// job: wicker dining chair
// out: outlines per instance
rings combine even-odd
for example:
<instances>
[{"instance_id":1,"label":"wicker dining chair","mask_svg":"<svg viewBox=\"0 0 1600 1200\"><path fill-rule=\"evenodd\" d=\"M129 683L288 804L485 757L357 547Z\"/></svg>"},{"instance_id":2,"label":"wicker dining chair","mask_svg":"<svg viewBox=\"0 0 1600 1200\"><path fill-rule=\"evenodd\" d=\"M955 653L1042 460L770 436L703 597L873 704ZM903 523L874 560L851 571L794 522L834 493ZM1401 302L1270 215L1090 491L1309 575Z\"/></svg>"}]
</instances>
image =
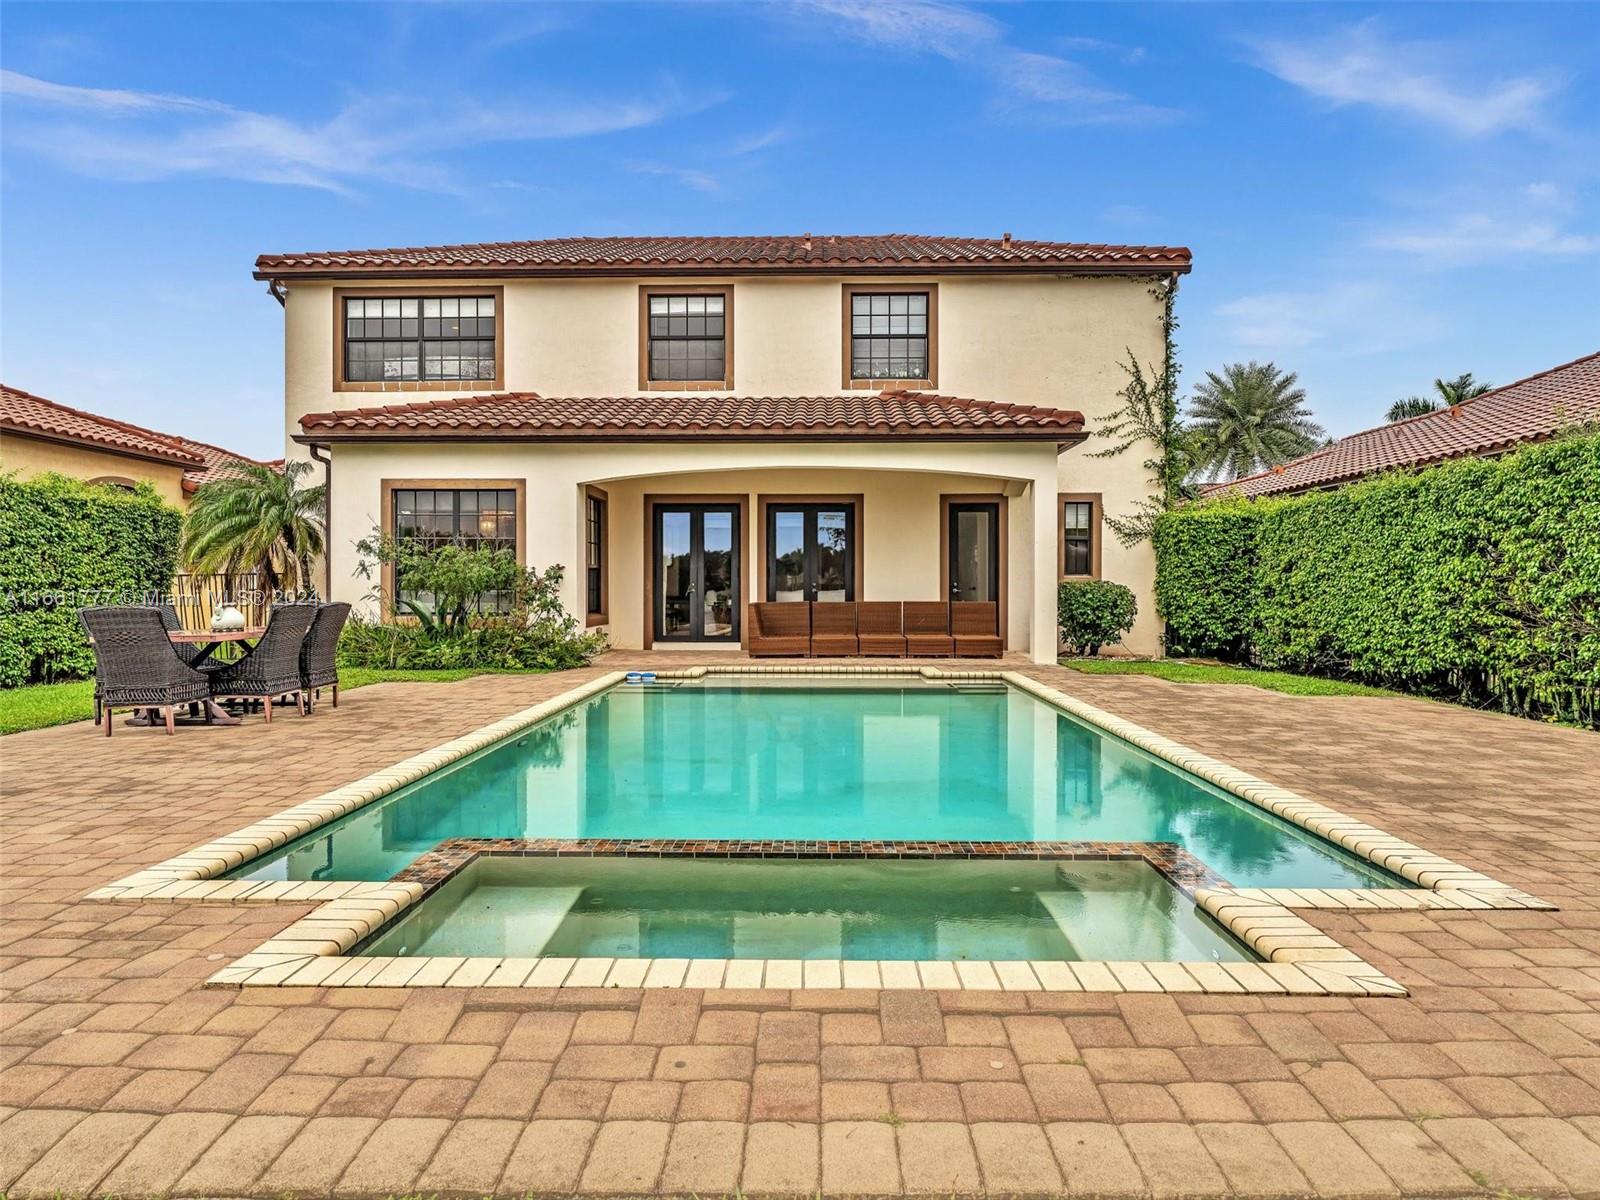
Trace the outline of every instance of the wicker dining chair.
<instances>
[{"instance_id":1,"label":"wicker dining chair","mask_svg":"<svg viewBox=\"0 0 1600 1200\"><path fill-rule=\"evenodd\" d=\"M317 611L315 604L277 604L272 608L265 632L254 648L237 661L220 665L206 672L210 680L212 698L262 700L266 720L270 723L275 699L294 695L303 715L307 712L300 672L300 649Z\"/></svg>"},{"instance_id":2,"label":"wicker dining chair","mask_svg":"<svg viewBox=\"0 0 1600 1200\"><path fill-rule=\"evenodd\" d=\"M114 725L113 712L116 708L161 709L168 734L174 733L174 706L205 700L211 692L207 675L190 667L173 648L159 611L150 607L89 607L79 611L80 620L94 645L96 661L96 724L104 724L108 738Z\"/></svg>"},{"instance_id":3,"label":"wicker dining chair","mask_svg":"<svg viewBox=\"0 0 1600 1200\"><path fill-rule=\"evenodd\" d=\"M311 709L322 687L331 686L333 708L337 708L339 689L336 653L340 635L351 611L349 603L335 602L318 606L312 623L301 645L299 656L300 685L306 694L306 708Z\"/></svg>"},{"instance_id":4,"label":"wicker dining chair","mask_svg":"<svg viewBox=\"0 0 1600 1200\"><path fill-rule=\"evenodd\" d=\"M167 602L153 606L160 616L164 629L170 633L181 631L183 626L175 605ZM172 643L174 650L183 661L192 665L206 653L204 648L196 643Z\"/></svg>"}]
</instances>

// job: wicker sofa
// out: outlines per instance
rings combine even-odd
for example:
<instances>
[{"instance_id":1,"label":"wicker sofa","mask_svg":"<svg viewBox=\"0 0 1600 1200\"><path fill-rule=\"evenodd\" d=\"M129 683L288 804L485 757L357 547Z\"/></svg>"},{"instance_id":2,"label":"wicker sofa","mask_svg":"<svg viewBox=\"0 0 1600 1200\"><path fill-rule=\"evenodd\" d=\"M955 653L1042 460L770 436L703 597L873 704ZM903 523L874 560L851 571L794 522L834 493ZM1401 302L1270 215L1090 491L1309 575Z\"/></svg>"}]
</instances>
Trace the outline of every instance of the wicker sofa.
<instances>
[{"instance_id":1,"label":"wicker sofa","mask_svg":"<svg viewBox=\"0 0 1600 1200\"><path fill-rule=\"evenodd\" d=\"M998 629L998 605L993 602L868 601L864 602L766 602L750 604L749 651L752 656L810 657L887 656L896 657L1001 657L1005 645Z\"/></svg>"}]
</instances>

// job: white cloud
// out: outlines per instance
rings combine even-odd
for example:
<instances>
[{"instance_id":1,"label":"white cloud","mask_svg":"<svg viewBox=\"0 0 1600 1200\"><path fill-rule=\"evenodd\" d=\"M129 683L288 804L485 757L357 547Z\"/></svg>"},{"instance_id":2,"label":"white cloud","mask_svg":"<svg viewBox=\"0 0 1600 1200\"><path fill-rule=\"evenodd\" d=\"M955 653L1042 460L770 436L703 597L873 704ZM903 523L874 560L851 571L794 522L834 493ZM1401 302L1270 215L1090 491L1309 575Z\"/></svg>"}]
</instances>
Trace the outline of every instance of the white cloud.
<instances>
[{"instance_id":1,"label":"white cloud","mask_svg":"<svg viewBox=\"0 0 1600 1200\"><path fill-rule=\"evenodd\" d=\"M1371 242L1377 248L1426 258L1441 266L1474 265L1510 257L1575 258L1600 255L1600 236L1569 231L1554 221L1525 216L1503 216L1477 212L1456 215L1451 220L1373 235Z\"/></svg>"},{"instance_id":2,"label":"white cloud","mask_svg":"<svg viewBox=\"0 0 1600 1200\"><path fill-rule=\"evenodd\" d=\"M670 81L656 88L657 100L546 98L534 102L498 96L492 104L440 96L432 109L419 109L415 94L404 101L413 119L397 123L391 119L397 103L383 96L353 103L323 122L308 122L239 108L209 99L159 93L71 86L8 71L0 72L0 90L7 98L7 140L93 178L151 180L193 175L292 185L348 193L367 180L449 192L458 186L442 159L453 151L484 144L580 138L648 126L721 100L720 96L685 98Z\"/></svg>"},{"instance_id":3,"label":"white cloud","mask_svg":"<svg viewBox=\"0 0 1600 1200\"><path fill-rule=\"evenodd\" d=\"M1380 280L1336 282L1320 289L1268 291L1244 295L1218 306L1215 312L1222 320L1229 353L1263 354L1268 357L1328 344L1336 345L1341 354L1369 354L1398 349L1436 338L1442 331L1442 321L1425 307L1411 302L1398 289Z\"/></svg>"},{"instance_id":4,"label":"white cloud","mask_svg":"<svg viewBox=\"0 0 1600 1200\"><path fill-rule=\"evenodd\" d=\"M926 0L796 0L789 10L827 22L830 32L840 32L872 45L906 53L931 54L980 72L993 81L998 93L992 107L996 112L1070 124L1138 123L1175 116L1173 111L1148 104L1098 82L1086 68L1067 58L1012 46L1007 28L989 16L963 7ZM1105 44L1089 39L1096 50Z\"/></svg>"},{"instance_id":5,"label":"white cloud","mask_svg":"<svg viewBox=\"0 0 1600 1200\"><path fill-rule=\"evenodd\" d=\"M1461 51L1450 46L1387 39L1377 22L1370 19L1326 36L1300 41L1281 39L1254 41L1259 65L1275 76L1337 106L1362 105L1397 112L1464 137L1479 137L1514 130L1538 130L1543 124L1543 109L1555 89L1549 80L1528 74L1492 80L1475 71L1460 71ZM1452 76L1429 66L1445 62L1457 68Z\"/></svg>"},{"instance_id":6,"label":"white cloud","mask_svg":"<svg viewBox=\"0 0 1600 1200\"><path fill-rule=\"evenodd\" d=\"M721 190L721 180L710 172L647 161L636 161L625 164L627 169L636 174L666 177L695 190L710 193Z\"/></svg>"},{"instance_id":7,"label":"white cloud","mask_svg":"<svg viewBox=\"0 0 1600 1200\"><path fill-rule=\"evenodd\" d=\"M800 6L831 18L862 40L897 49L931 53L954 60L968 58L977 48L1003 40L1004 30L998 23L985 15L963 8L922 0L878 0L871 2L856 0L801 0Z\"/></svg>"}]
</instances>

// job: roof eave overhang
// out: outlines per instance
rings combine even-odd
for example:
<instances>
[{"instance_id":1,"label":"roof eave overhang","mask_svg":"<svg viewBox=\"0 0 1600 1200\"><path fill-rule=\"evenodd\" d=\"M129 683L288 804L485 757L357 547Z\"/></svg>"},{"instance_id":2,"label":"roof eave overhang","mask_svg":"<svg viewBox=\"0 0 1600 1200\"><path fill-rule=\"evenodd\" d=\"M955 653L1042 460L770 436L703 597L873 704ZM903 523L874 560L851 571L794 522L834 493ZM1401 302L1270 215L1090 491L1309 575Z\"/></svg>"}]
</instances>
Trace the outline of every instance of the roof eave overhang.
<instances>
[{"instance_id":1,"label":"roof eave overhang","mask_svg":"<svg viewBox=\"0 0 1600 1200\"><path fill-rule=\"evenodd\" d=\"M126 458L184 469L204 467L204 460L199 457L175 454L167 455L85 438L49 432L10 422L0 422L0 430L11 436L23 437L55 444L71 446Z\"/></svg>"},{"instance_id":2,"label":"roof eave overhang","mask_svg":"<svg viewBox=\"0 0 1600 1200\"><path fill-rule=\"evenodd\" d=\"M1169 276L1190 273L1192 263L1085 263L1081 264L936 262L895 264L846 263L792 264L743 263L704 264L530 265L487 264L437 266L413 265L388 267L334 268L257 267L252 276L275 286L298 279L320 281L431 278L482 278L665 277L672 278L788 275L793 276L936 276L940 275Z\"/></svg>"},{"instance_id":3,"label":"roof eave overhang","mask_svg":"<svg viewBox=\"0 0 1600 1200\"><path fill-rule=\"evenodd\" d=\"M790 432L720 434L713 432L666 433L661 431L594 433L548 433L493 430L479 433L462 431L420 433L405 431L371 432L314 428L291 436L296 444L414 444L502 442L566 444L604 444L715 443L719 444L776 443L844 443L865 444L908 441L985 445L999 443L1053 443L1060 449L1083 442L1090 435L1085 431L978 434L895 431L881 434Z\"/></svg>"}]
</instances>

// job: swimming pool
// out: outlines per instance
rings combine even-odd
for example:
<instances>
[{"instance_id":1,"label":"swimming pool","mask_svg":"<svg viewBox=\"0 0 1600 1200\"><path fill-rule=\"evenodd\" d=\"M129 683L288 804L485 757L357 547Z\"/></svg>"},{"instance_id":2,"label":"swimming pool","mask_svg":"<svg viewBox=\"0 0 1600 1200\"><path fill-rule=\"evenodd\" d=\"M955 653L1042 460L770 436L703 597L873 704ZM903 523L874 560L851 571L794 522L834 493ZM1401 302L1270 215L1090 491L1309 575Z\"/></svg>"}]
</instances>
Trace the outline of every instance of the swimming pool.
<instances>
[{"instance_id":1,"label":"swimming pool","mask_svg":"<svg viewBox=\"0 0 1600 1200\"><path fill-rule=\"evenodd\" d=\"M716 678L613 688L526 731L459 761L231 872L233 879L388 880L443 841L454 838L673 840L1172 843L1204 863L1214 874L1239 887L1390 887L1398 881L1329 843L997 680L786 676Z\"/></svg>"}]
</instances>

